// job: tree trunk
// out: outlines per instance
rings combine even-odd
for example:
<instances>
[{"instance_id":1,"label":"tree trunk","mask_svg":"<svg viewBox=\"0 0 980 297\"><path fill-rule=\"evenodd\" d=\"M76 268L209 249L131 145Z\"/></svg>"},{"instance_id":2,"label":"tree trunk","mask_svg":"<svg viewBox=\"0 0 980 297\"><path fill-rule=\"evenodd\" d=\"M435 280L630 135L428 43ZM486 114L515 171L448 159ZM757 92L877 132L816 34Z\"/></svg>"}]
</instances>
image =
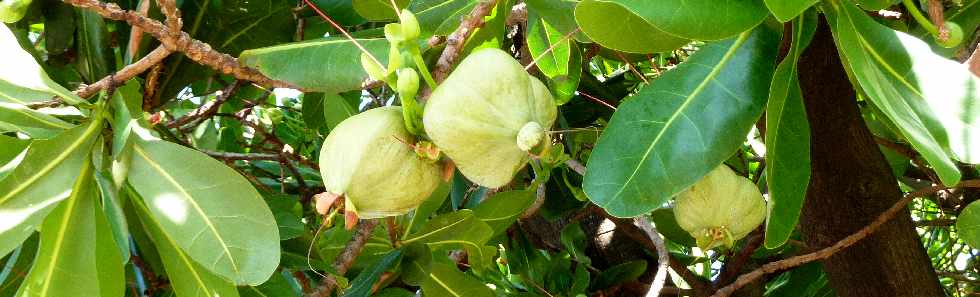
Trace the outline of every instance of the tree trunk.
<instances>
[{"instance_id":1,"label":"tree trunk","mask_svg":"<svg viewBox=\"0 0 980 297\"><path fill-rule=\"evenodd\" d=\"M812 175L801 219L801 230L810 248L826 247L867 225L885 210L901 199L902 195L888 165L864 123L855 99L855 93L842 65L827 23L822 18L812 43L804 53L799 63L801 87L812 131L811 142ZM891 297L904 296L927 297L944 295L929 259L906 211L882 227L870 237L822 262L831 284L838 296L886 296Z\"/></svg>"}]
</instances>

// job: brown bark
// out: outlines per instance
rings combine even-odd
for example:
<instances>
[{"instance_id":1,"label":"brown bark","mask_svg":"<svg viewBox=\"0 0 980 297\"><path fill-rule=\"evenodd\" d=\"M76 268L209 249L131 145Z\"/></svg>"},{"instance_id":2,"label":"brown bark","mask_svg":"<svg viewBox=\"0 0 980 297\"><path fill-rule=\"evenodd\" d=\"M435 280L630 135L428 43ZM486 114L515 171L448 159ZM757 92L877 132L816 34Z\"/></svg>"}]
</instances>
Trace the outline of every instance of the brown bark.
<instances>
[{"instance_id":1,"label":"brown bark","mask_svg":"<svg viewBox=\"0 0 980 297\"><path fill-rule=\"evenodd\" d=\"M869 224L880 214L901 199L902 195L881 152L863 121L855 99L854 87L850 84L839 57L829 27L822 19L814 38L799 62L800 83L811 127L811 141L812 175L801 219L801 230L809 246L816 248L829 246ZM822 261L831 283L838 296L917 296L944 296L929 259L915 231L907 210L902 210L895 219L885 224L870 237Z\"/></svg>"}]
</instances>

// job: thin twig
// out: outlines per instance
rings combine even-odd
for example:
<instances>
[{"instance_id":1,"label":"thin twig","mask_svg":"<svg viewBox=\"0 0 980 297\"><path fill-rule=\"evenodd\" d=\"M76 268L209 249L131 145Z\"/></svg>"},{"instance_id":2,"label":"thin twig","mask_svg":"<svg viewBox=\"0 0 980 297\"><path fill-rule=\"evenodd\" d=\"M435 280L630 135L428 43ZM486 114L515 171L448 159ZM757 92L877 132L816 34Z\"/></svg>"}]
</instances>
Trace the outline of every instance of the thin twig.
<instances>
[{"instance_id":1,"label":"thin twig","mask_svg":"<svg viewBox=\"0 0 980 297\"><path fill-rule=\"evenodd\" d=\"M255 69L240 64L237 59L229 55L216 51L207 43L194 39L186 32L172 32L162 23L135 12L122 9L114 3L107 3L96 0L62 0L66 3L82 8L91 10L108 19L123 21L142 30L158 39L163 46L170 50L184 53L187 57L196 62L214 69L222 73L232 75L238 79L251 81L263 86L301 89L287 82L277 80L267 77Z\"/></svg>"},{"instance_id":2,"label":"thin twig","mask_svg":"<svg viewBox=\"0 0 980 297\"><path fill-rule=\"evenodd\" d=\"M353 264L356 257L360 254L368 240L371 236L375 227L379 224L379 220L361 220L358 224L355 233L352 238L346 245L343 251L338 255L333 264L334 272L323 278L318 286L311 294L305 295L307 297L327 297L336 289L337 283L336 276L343 276Z\"/></svg>"},{"instance_id":3,"label":"thin twig","mask_svg":"<svg viewBox=\"0 0 980 297\"><path fill-rule=\"evenodd\" d=\"M906 195L891 207L878 216L873 222L856 232L839 241L833 245L814 252L774 262L768 263L757 269L738 277L735 282L718 290L712 297L725 297L729 296L742 287L753 282L766 274L784 270L815 261L825 259L869 236L883 225L888 222L904 209L914 198L950 188L941 185L918 190ZM955 187L969 187L973 188L980 187L980 179L963 181Z\"/></svg>"},{"instance_id":4,"label":"thin twig","mask_svg":"<svg viewBox=\"0 0 980 297\"><path fill-rule=\"evenodd\" d=\"M189 123L193 122L198 123L206 119L214 116L218 111L223 103L229 98L244 84L240 80L225 87L225 88L219 96L216 96L215 100L203 104L193 111L180 118L171 121L166 124L166 128L179 128Z\"/></svg>"},{"instance_id":5,"label":"thin twig","mask_svg":"<svg viewBox=\"0 0 980 297\"><path fill-rule=\"evenodd\" d=\"M664 240L655 228L646 217L640 216L634 219L634 223L643 230L653 243L656 248L656 250L658 257L658 268L650 287L645 297L658 297L666 281L667 271L670 261L669 254L665 244Z\"/></svg>"},{"instance_id":6,"label":"thin twig","mask_svg":"<svg viewBox=\"0 0 980 297\"><path fill-rule=\"evenodd\" d=\"M225 160L261 160L276 161L280 160L280 156L276 154L252 153L243 153L225 152L209 151L201 150L206 154L212 157Z\"/></svg>"},{"instance_id":7,"label":"thin twig","mask_svg":"<svg viewBox=\"0 0 980 297\"><path fill-rule=\"evenodd\" d=\"M172 53L165 46L159 46L138 61L132 64L126 66L111 76L107 76L92 84L80 88L74 92L81 97L86 98L91 96L110 85L118 85L142 73L151 67L159 63Z\"/></svg>"}]
</instances>

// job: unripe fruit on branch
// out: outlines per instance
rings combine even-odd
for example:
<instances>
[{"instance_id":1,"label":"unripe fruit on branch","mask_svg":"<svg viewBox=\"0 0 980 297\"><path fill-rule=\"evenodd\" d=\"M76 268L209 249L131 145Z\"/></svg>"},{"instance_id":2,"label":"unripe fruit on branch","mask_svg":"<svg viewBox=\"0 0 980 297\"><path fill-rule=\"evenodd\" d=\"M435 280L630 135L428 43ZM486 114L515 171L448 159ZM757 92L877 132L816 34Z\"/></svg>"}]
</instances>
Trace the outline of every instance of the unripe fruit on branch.
<instances>
[{"instance_id":1,"label":"unripe fruit on branch","mask_svg":"<svg viewBox=\"0 0 980 297\"><path fill-rule=\"evenodd\" d=\"M320 170L327 192L344 196L346 210L356 212L358 217L366 219L400 215L406 213L416 207L434 191L440 182L440 164L420 158L411 145L415 139L405 128L400 107L382 107L367 111L344 120L328 135L322 146L319 159Z\"/></svg>"},{"instance_id":2,"label":"unripe fruit on branch","mask_svg":"<svg viewBox=\"0 0 980 297\"><path fill-rule=\"evenodd\" d=\"M677 196L674 210L677 221L681 228L690 233L696 240L698 246L703 250L707 250L720 246L732 247L736 241L744 237L761 224L765 219L767 210L766 203L759 190L749 179L739 176L726 166L722 165L710 172L699 181Z\"/></svg>"},{"instance_id":3,"label":"unripe fruit on branch","mask_svg":"<svg viewBox=\"0 0 980 297\"><path fill-rule=\"evenodd\" d=\"M537 79L529 75L517 61L501 49L489 48L476 51L465 58L443 83L434 90L425 107L423 120L425 131L432 140L456 165L467 178L483 187L496 188L506 185L529 160L529 151L536 146L550 141L546 131L556 120L557 108L549 90Z\"/></svg>"},{"instance_id":4,"label":"unripe fruit on branch","mask_svg":"<svg viewBox=\"0 0 980 297\"><path fill-rule=\"evenodd\" d=\"M964 35L963 29L957 24L953 22L945 21L944 26L948 33L945 40L940 39L937 35L936 39L938 45L948 48L952 48L957 46L963 41Z\"/></svg>"}]
</instances>

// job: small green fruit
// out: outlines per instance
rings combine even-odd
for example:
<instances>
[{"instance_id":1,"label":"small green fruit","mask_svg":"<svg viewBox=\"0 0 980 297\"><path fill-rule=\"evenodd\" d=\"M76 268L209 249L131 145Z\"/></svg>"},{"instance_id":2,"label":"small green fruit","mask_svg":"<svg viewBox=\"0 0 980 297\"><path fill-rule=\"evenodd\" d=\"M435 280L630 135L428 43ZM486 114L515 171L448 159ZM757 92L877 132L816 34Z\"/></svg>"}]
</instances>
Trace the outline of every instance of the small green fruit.
<instances>
[{"instance_id":1,"label":"small green fruit","mask_svg":"<svg viewBox=\"0 0 980 297\"><path fill-rule=\"evenodd\" d=\"M13 23L18 21L22 19L27 12L28 8L32 1L30 0L4 0L0 2L0 21L7 23Z\"/></svg>"},{"instance_id":2,"label":"small green fruit","mask_svg":"<svg viewBox=\"0 0 980 297\"><path fill-rule=\"evenodd\" d=\"M420 26L417 19L413 13L407 9L403 9L399 15L400 22L401 26L402 36L405 40L413 40L417 39L420 35Z\"/></svg>"},{"instance_id":3,"label":"small green fruit","mask_svg":"<svg viewBox=\"0 0 980 297\"><path fill-rule=\"evenodd\" d=\"M439 184L441 171L438 163L427 161L419 157L411 146L414 140L405 128L400 107L382 107L367 111L344 120L328 135L322 146L319 159L320 170L327 192L345 197L346 208L355 212L361 218L378 218L404 214L416 207L430 195Z\"/></svg>"},{"instance_id":4,"label":"small green fruit","mask_svg":"<svg viewBox=\"0 0 980 297\"><path fill-rule=\"evenodd\" d=\"M552 126L556 118L557 108L549 91L539 80L529 75L517 61L500 49L488 48L474 52L464 59L445 81L434 90L425 107L423 121L425 130L434 143L453 161L464 176L483 187L496 188L506 185L529 160L529 151L537 145L550 141L545 130Z\"/></svg>"},{"instance_id":5,"label":"small green fruit","mask_svg":"<svg viewBox=\"0 0 980 297\"><path fill-rule=\"evenodd\" d=\"M948 36L945 40L941 40L936 36L936 42L941 46L948 48L952 48L958 46L962 42L964 37L964 33L961 27L957 24L953 22L946 21L944 24L948 32Z\"/></svg>"},{"instance_id":6,"label":"small green fruit","mask_svg":"<svg viewBox=\"0 0 980 297\"><path fill-rule=\"evenodd\" d=\"M734 243L747 235L764 221L766 216L766 203L757 187L748 179L737 175L726 165L722 165L710 172L699 181L677 196L674 210L677 221L681 228L690 233L696 240L698 246L703 250L708 250L720 246L733 247Z\"/></svg>"}]
</instances>

